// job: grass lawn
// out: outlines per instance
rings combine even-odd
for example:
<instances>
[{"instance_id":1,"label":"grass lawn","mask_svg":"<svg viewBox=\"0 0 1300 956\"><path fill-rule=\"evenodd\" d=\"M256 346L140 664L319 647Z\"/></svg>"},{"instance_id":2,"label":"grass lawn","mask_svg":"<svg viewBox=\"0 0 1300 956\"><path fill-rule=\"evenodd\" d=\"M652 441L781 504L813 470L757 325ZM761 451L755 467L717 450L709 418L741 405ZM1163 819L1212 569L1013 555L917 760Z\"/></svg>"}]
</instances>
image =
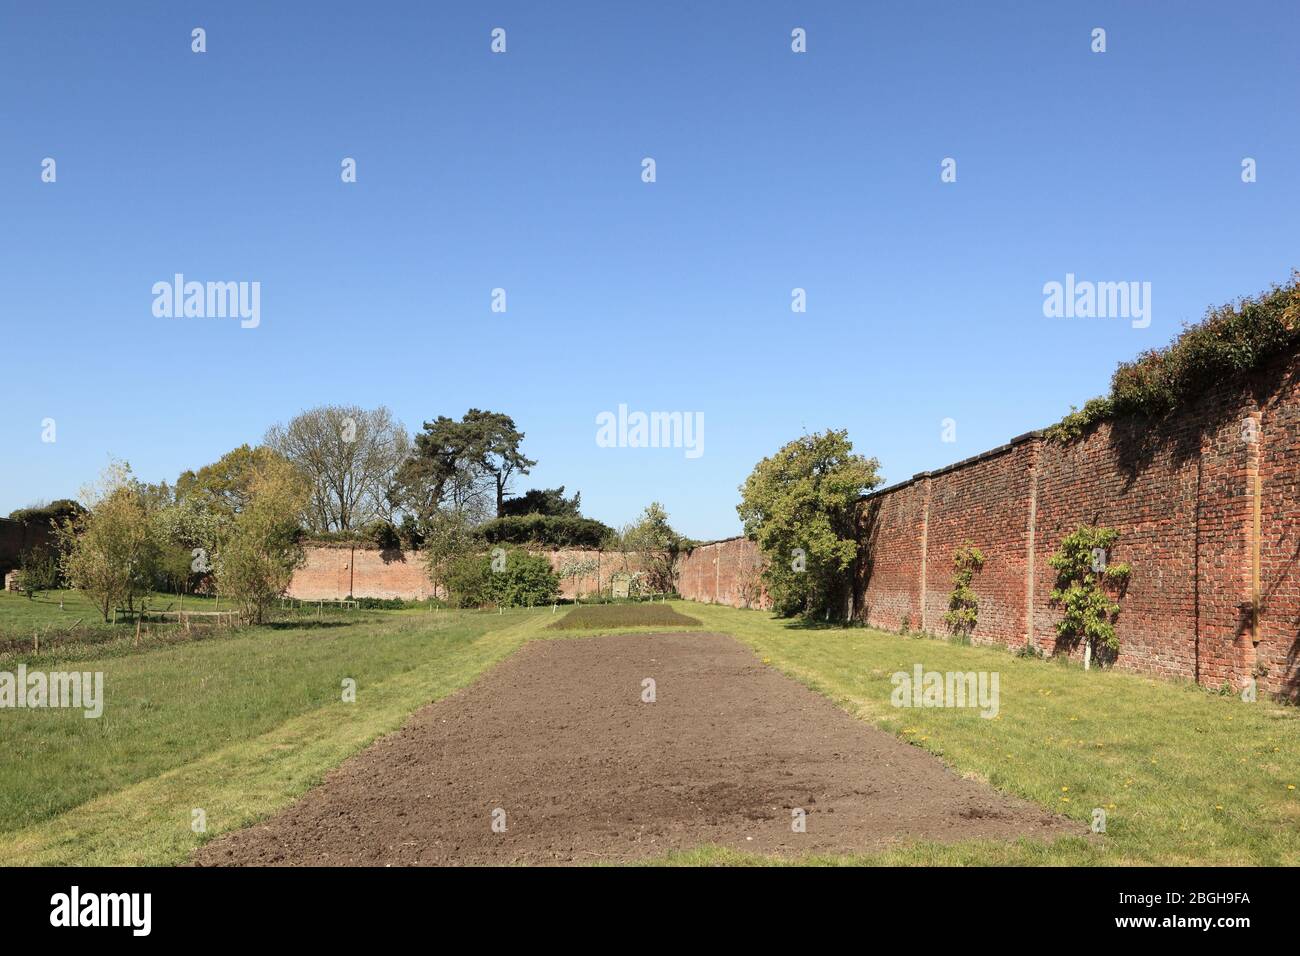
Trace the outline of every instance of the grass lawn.
<instances>
[{"instance_id":1,"label":"grass lawn","mask_svg":"<svg viewBox=\"0 0 1300 956\"><path fill-rule=\"evenodd\" d=\"M810 864L1300 864L1300 783L1300 710L1263 701L1251 704L1186 685L1015 657L1004 651L860 629L800 626L761 612L675 602L581 607L570 613L585 626L552 630L556 618L546 609L497 613L414 610L333 612L329 617L136 647L123 641L68 648L77 669L104 672L104 717L87 721L78 710L0 710L0 864L171 864L184 862L195 844L285 807L375 737L399 727L412 711L463 686L531 639L691 625L731 634L752 647L759 658L836 701L853 714L937 755L957 771L1086 823L1096 807L1108 811L1105 837L1034 843L914 844L867 857L804 859ZM891 675L919 664L936 671L996 671L1001 675L998 718L982 719L975 710L893 708ZM0 628L33 624L36 616L68 613L9 594L0 601ZM745 864L771 861L706 847L660 860L680 864ZM206 812L207 832L197 835L189 829L195 808ZM44 652L28 665L58 669L58 652ZM357 702L341 701L342 680L357 680ZM0 670L11 670L26 657L0 656Z\"/></svg>"},{"instance_id":2,"label":"grass lawn","mask_svg":"<svg viewBox=\"0 0 1300 956\"><path fill-rule=\"evenodd\" d=\"M662 603L630 603L626 604L591 605L576 607L550 627L554 629L563 630L619 629L643 627L672 628L699 626L700 620L684 615L674 608Z\"/></svg>"},{"instance_id":3,"label":"grass lawn","mask_svg":"<svg viewBox=\"0 0 1300 956\"><path fill-rule=\"evenodd\" d=\"M135 625L133 621L105 622L99 609L78 591L45 591L31 599L14 592L0 591L0 664L14 656L35 664L37 658L32 652L35 637L39 636L43 652L39 660L70 660L113 653L135 642ZM152 611L185 609L194 611L211 610L219 606L213 598L187 595L182 598L172 594L157 593L148 597L148 608ZM151 642L176 626L162 627L152 623L143 628L142 643Z\"/></svg>"},{"instance_id":4,"label":"grass lawn","mask_svg":"<svg viewBox=\"0 0 1300 956\"><path fill-rule=\"evenodd\" d=\"M41 592L31 599L20 593L0 590L0 633L30 636L33 630L66 629L76 625L81 628L109 631L126 628L127 622L110 623L103 620L100 610L80 592L69 590ZM148 598L149 610L175 610L181 607L197 611L213 609L216 605L213 598L186 594L183 598L173 594L155 593ZM222 609L230 609L227 601Z\"/></svg>"}]
</instances>

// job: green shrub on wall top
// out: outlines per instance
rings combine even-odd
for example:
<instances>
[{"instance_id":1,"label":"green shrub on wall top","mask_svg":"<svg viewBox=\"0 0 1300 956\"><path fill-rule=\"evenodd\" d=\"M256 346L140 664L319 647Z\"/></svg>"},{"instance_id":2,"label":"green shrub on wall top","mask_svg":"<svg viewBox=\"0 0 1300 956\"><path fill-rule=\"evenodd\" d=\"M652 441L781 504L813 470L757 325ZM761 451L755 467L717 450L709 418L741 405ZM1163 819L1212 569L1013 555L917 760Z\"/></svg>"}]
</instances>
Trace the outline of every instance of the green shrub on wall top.
<instances>
[{"instance_id":1,"label":"green shrub on wall top","mask_svg":"<svg viewBox=\"0 0 1300 956\"><path fill-rule=\"evenodd\" d=\"M1101 527L1081 526L1063 540L1057 552L1048 561L1057 572L1057 584L1050 595L1049 602L1064 607L1064 616L1057 626L1058 637L1070 646L1085 641L1085 667L1094 653L1104 650L1112 660L1121 646L1113 625L1121 608L1114 594L1122 593L1132 571L1128 563L1110 564L1108 558L1111 547L1119 535L1115 529Z\"/></svg>"},{"instance_id":2,"label":"green shrub on wall top","mask_svg":"<svg viewBox=\"0 0 1300 956\"><path fill-rule=\"evenodd\" d=\"M1238 302L1209 310L1201 322L1189 326L1167 347L1145 351L1134 361L1120 364L1113 376L1109 395L1091 400L1043 432L1047 439L1065 444L1079 438L1099 422L1124 415L1160 416L1197 397L1213 386L1253 370L1275 356L1300 347L1300 271L1287 283L1254 297L1245 297Z\"/></svg>"},{"instance_id":3,"label":"green shrub on wall top","mask_svg":"<svg viewBox=\"0 0 1300 956\"><path fill-rule=\"evenodd\" d=\"M978 606L977 597L971 586L975 573L982 569L984 557L981 551L968 541L955 550L953 558L955 572L952 579L953 590L950 596L949 609L944 616L944 621L955 634L969 636L974 630L977 618Z\"/></svg>"}]
</instances>

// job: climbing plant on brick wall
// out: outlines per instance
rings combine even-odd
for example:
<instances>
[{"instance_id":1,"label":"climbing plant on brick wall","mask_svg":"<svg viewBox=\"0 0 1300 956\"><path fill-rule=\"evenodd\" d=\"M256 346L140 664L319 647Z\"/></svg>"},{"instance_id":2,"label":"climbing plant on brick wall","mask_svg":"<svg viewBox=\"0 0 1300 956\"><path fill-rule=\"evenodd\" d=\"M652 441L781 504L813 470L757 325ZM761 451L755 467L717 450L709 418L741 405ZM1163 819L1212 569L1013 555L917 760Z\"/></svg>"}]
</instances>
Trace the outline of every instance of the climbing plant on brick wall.
<instances>
[{"instance_id":1,"label":"climbing plant on brick wall","mask_svg":"<svg viewBox=\"0 0 1300 956\"><path fill-rule=\"evenodd\" d=\"M1050 602L1063 608L1064 616L1057 626L1058 637L1070 647L1084 642L1086 667L1094 654L1103 654L1112 660L1121 646L1114 627L1120 608L1118 600L1129 580L1131 569L1127 563L1109 563L1110 549L1119 536L1114 528L1081 526L1065 538L1048 563L1057 571L1057 583L1050 596Z\"/></svg>"},{"instance_id":2,"label":"climbing plant on brick wall","mask_svg":"<svg viewBox=\"0 0 1300 956\"><path fill-rule=\"evenodd\" d=\"M949 607L943 619L951 631L958 635L969 636L975 628L978 610L977 596L971 586L975 575L983 566L985 558L981 551L970 542L966 542L954 551L953 560L955 572L952 579L953 590L950 596Z\"/></svg>"}]
</instances>

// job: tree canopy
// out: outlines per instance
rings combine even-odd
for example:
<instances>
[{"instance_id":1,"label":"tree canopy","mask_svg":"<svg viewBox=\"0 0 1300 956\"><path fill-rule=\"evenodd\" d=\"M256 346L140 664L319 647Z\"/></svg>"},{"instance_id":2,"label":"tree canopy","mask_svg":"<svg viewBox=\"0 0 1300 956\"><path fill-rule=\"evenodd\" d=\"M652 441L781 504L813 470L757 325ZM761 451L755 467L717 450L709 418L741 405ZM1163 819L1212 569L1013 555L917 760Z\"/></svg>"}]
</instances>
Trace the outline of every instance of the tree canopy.
<instances>
[{"instance_id":1,"label":"tree canopy","mask_svg":"<svg viewBox=\"0 0 1300 956\"><path fill-rule=\"evenodd\" d=\"M737 510L748 536L755 541L768 559L764 578L777 610L782 613L837 617L846 615L850 599L853 572L860 548L856 525L859 498L880 483L877 460L854 454L846 431L827 431L797 438L757 464L741 488L742 501Z\"/></svg>"}]
</instances>

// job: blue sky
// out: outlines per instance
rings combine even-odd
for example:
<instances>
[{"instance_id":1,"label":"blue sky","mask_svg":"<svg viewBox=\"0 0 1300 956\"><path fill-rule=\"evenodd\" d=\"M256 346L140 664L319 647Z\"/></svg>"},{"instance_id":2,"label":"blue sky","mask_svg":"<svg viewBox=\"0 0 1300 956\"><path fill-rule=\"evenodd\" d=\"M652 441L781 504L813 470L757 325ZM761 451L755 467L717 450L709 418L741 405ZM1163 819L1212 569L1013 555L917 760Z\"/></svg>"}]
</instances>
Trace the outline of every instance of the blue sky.
<instances>
[{"instance_id":1,"label":"blue sky","mask_svg":"<svg viewBox=\"0 0 1300 956\"><path fill-rule=\"evenodd\" d=\"M1046 423L1105 389L1116 362L1167 341L1207 307L1282 282L1299 263L1298 5L1292 2L1176 3L251 3L6 3L0 16L0 256L4 399L0 419L0 512L74 493L116 455L147 480L172 479L317 403L387 405L411 430L432 417L484 407L513 415L538 466L525 484L581 490L586 513L618 525L658 498L684 533L703 539L738 533L737 488L757 460L803 432L842 427L891 482L966 457ZM194 280L261 282L261 324L153 316L151 286L180 272ZM1044 318L1042 285L1071 273L1096 281L1150 281L1152 321ZM597 448L595 417L623 403L633 410L703 412L705 450ZM792 28L807 29L808 53L790 51ZM507 53L489 52L492 28L506 29ZM357 159L358 182L341 183L342 158ZM792 288L807 289L808 312L791 313ZM208 52L191 53L192 28L206 28ZM957 160L957 182L939 182L944 157ZM1258 182L1241 182L1242 158L1257 160ZM1107 52L1090 52L1092 28L1106 29ZM57 160L57 183L41 182L43 158ZM507 290L507 313L489 310L495 287ZM642 158L656 160L657 182L641 182ZM942 419L957 421L957 442L941 441ZM56 420L56 442L41 441L44 418Z\"/></svg>"}]
</instances>

